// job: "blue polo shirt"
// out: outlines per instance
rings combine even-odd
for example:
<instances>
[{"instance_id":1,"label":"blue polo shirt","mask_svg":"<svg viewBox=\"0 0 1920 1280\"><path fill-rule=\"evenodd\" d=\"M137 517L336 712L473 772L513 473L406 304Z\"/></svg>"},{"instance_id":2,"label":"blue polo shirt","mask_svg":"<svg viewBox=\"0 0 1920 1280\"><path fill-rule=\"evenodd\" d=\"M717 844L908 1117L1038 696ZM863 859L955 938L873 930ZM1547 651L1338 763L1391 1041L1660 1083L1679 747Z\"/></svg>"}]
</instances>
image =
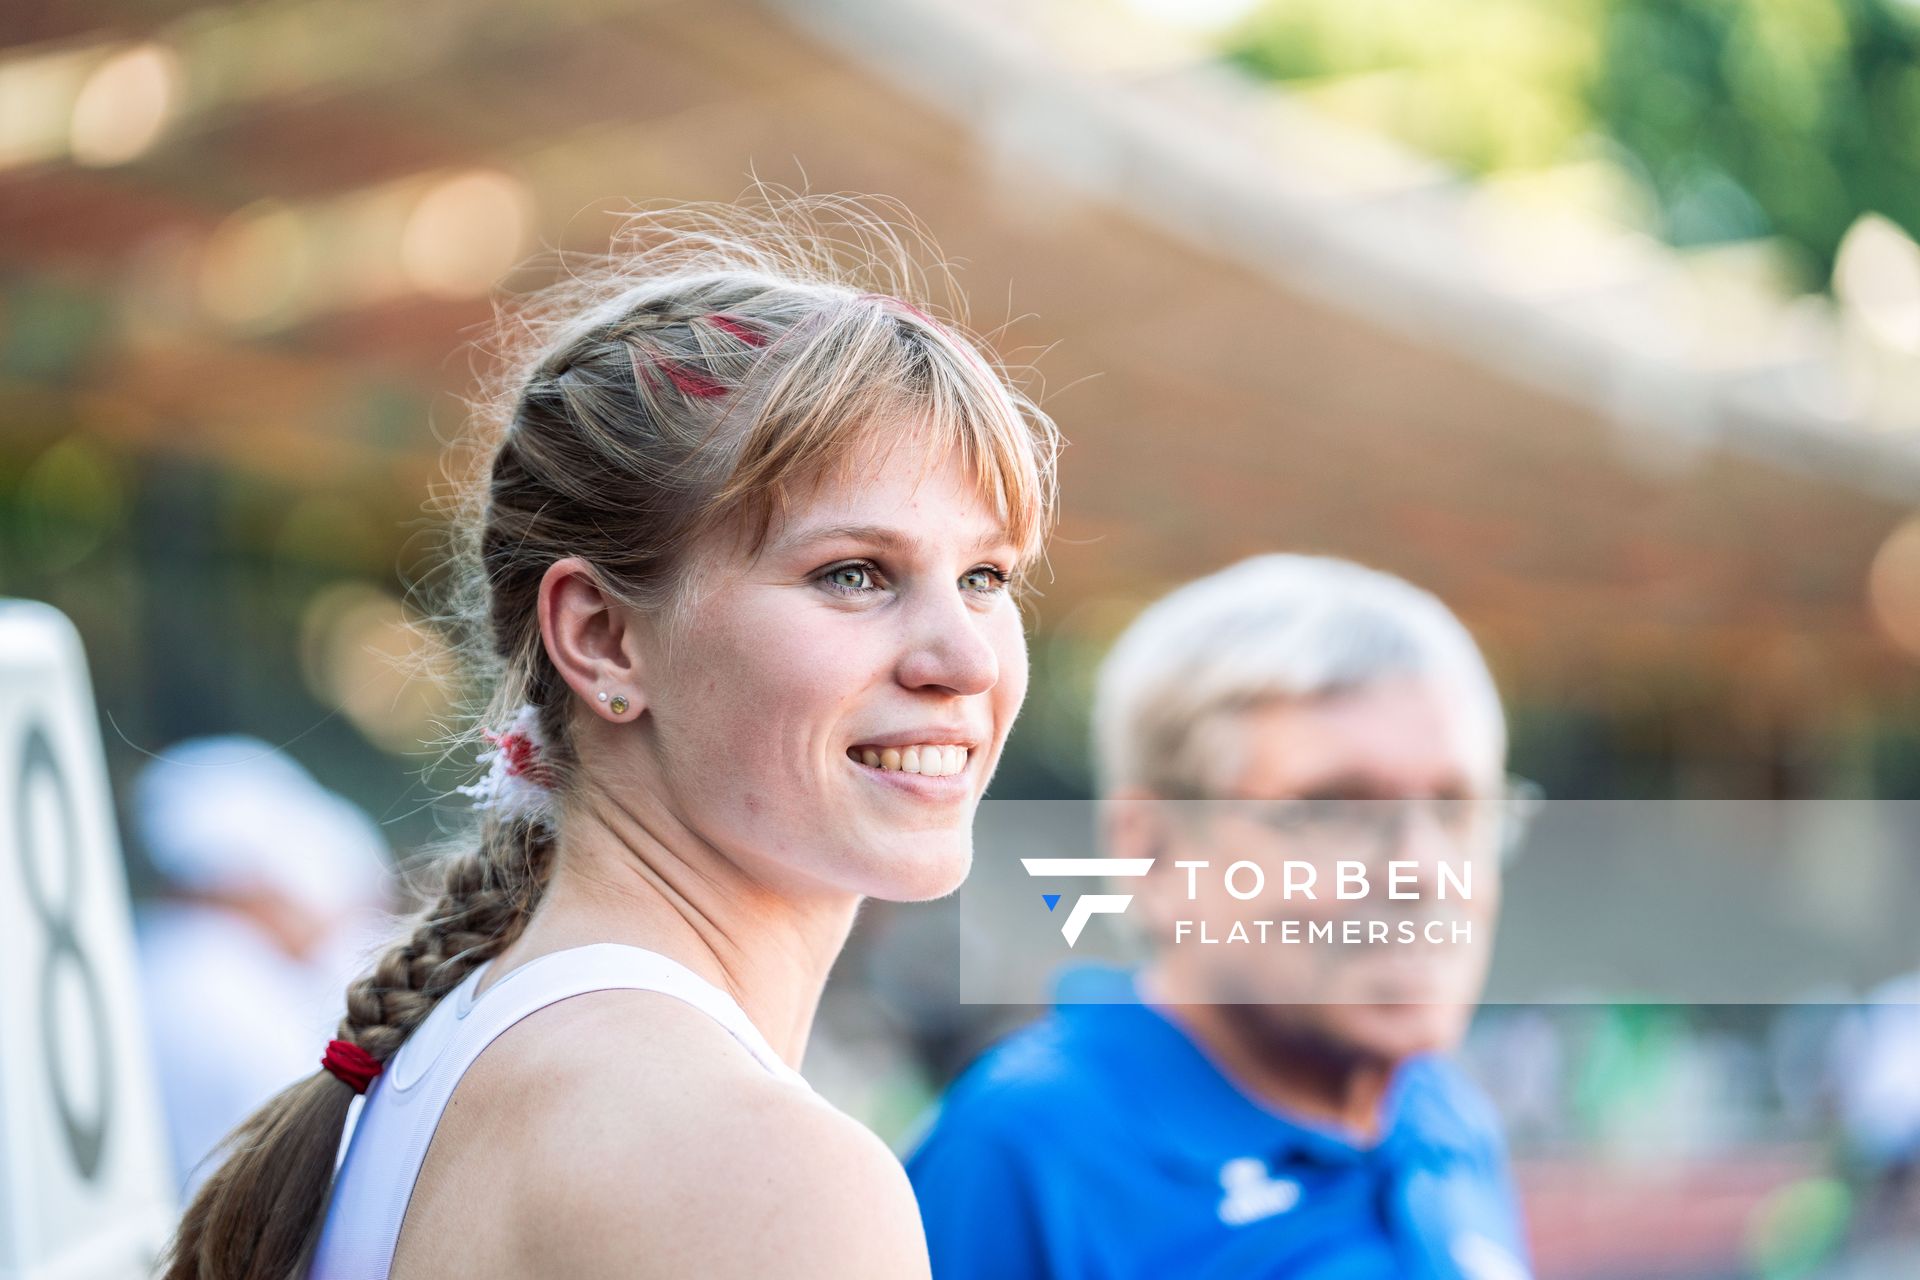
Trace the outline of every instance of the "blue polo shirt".
<instances>
[{"instance_id":1,"label":"blue polo shirt","mask_svg":"<svg viewBox=\"0 0 1920 1280\"><path fill-rule=\"evenodd\" d=\"M1522 1280L1529 1275L1519 1217L1495 1116L1486 1098L1443 1058L1425 1056L1402 1065L1388 1094L1381 1138L1369 1147L1267 1108L1241 1093L1176 1025L1135 997L1130 975L1107 970L1071 974L1076 996L1120 1003L1068 1003L995 1047L955 1083L907 1165L924 1219L936 1280Z\"/></svg>"}]
</instances>

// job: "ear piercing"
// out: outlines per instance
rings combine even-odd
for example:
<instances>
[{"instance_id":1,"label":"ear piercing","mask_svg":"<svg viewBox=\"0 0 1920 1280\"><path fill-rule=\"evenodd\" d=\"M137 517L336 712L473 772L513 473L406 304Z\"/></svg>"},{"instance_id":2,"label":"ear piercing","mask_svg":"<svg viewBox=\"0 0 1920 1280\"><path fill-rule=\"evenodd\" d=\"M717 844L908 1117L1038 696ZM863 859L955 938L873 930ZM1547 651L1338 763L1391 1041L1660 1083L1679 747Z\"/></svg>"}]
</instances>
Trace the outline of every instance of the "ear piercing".
<instances>
[{"instance_id":1,"label":"ear piercing","mask_svg":"<svg viewBox=\"0 0 1920 1280\"><path fill-rule=\"evenodd\" d=\"M624 714L629 708L629 700L623 695L614 695L609 704L609 709L616 715Z\"/></svg>"}]
</instances>

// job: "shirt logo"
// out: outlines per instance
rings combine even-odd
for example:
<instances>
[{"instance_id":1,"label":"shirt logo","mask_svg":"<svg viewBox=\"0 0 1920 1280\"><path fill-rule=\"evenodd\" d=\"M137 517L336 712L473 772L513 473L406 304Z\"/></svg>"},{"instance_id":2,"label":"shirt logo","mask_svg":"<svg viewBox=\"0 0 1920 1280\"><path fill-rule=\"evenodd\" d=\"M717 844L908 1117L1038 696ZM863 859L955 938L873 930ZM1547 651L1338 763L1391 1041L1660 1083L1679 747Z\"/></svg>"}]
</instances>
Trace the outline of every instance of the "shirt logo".
<instances>
[{"instance_id":1,"label":"shirt logo","mask_svg":"<svg viewBox=\"0 0 1920 1280\"><path fill-rule=\"evenodd\" d=\"M1038 878L1067 878L1138 877L1146 875L1153 865L1153 858L1022 858L1022 863L1029 875ZM1117 914L1125 911L1133 898L1128 894L1085 894L1075 901L1063 923L1061 931L1069 947L1073 947L1089 919L1096 914ZM1042 894L1050 912L1056 908L1061 894Z\"/></svg>"},{"instance_id":2,"label":"shirt logo","mask_svg":"<svg viewBox=\"0 0 1920 1280\"><path fill-rule=\"evenodd\" d=\"M1220 1170L1219 1179L1225 1193L1218 1207L1220 1222L1232 1226L1246 1225L1288 1211L1298 1203L1301 1195L1300 1185L1292 1180L1273 1177L1261 1159L1248 1157L1229 1160Z\"/></svg>"},{"instance_id":3,"label":"shirt logo","mask_svg":"<svg viewBox=\"0 0 1920 1280\"><path fill-rule=\"evenodd\" d=\"M1512 1253L1484 1235L1468 1232L1454 1239L1450 1251L1465 1280L1530 1280L1530 1272Z\"/></svg>"}]
</instances>

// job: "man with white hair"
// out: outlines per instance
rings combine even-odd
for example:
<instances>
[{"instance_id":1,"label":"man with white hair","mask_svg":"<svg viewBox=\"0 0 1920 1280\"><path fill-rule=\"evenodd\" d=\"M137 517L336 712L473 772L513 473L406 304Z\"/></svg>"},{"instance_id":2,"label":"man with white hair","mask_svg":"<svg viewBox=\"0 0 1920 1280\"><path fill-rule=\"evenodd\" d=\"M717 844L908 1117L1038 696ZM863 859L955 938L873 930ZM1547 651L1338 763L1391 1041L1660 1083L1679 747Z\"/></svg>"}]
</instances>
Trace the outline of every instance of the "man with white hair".
<instances>
[{"instance_id":1,"label":"man with white hair","mask_svg":"<svg viewBox=\"0 0 1920 1280\"><path fill-rule=\"evenodd\" d=\"M326 789L288 755L255 737L227 736L182 741L147 766L134 783L133 819L149 859L164 882L163 896L142 906L137 923L143 987L159 1081L180 1181L189 1191L213 1166L205 1158L252 1111L286 1086L311 1074L343 1011L341 993L389 902L389 848L378 826L354 804Z\"/></svg>"},{"instance_id":2,"label":"man with white hair","mask_svg":"<svg viewBox=\"0 0 1920 1280\"><path fill-rule=\"evenodd\" d=\"M1503 710L1483 656L1458 620L1432 595L1389 575L1330 558L1269 554L1180 588L1145 611L1119 641L1100 672L1093 715L1109 857L1154 860L1145 878L1128 881L1151 957L1139 972L1077 970L1063 980L1059 1009L992 1050L955 1085L908 1165L926 1222L935 1280L1176 1280L1180 1277L1515 1280L1528 1274L1515 1199L1490 1105L1442 1055L1458 1045L1480 992L1498 901L1498 854L1510 803ZM1360 897L1329 891L1370 878L1375 889ZM1263 876L1245 868L1259 854L1274 855Z\"/></svg>"}]
</instances>

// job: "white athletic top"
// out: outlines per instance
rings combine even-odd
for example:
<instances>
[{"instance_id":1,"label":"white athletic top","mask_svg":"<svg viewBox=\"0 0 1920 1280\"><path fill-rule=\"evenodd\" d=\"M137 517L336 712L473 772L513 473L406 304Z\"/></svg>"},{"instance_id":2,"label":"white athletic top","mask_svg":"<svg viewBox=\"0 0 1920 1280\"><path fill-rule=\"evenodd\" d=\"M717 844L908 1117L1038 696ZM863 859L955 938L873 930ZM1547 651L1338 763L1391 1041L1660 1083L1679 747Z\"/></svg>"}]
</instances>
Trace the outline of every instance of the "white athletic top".
<instances>
[{"instance_id":1,"label":"white athletic top","mask_svg":"<svg viewBox=\"0 0 1920 1280\"><path fill-rule=\"evenodd\" d=\"M341 1159L309 1280L386 1280L409 1200L442 1112L467 1069L500 1034L534 1012L575 995L610 989L640 989L667 994L713 1017L774 1076L808 1088L804 1078L781 1060L732 997L676 961L646 949L617 944L595 944L548 954L513 969L476 1000L474 991L489 965L483 965L440 1001L397 1052L362 1101Z\"/></svg>"}]
</instances>

